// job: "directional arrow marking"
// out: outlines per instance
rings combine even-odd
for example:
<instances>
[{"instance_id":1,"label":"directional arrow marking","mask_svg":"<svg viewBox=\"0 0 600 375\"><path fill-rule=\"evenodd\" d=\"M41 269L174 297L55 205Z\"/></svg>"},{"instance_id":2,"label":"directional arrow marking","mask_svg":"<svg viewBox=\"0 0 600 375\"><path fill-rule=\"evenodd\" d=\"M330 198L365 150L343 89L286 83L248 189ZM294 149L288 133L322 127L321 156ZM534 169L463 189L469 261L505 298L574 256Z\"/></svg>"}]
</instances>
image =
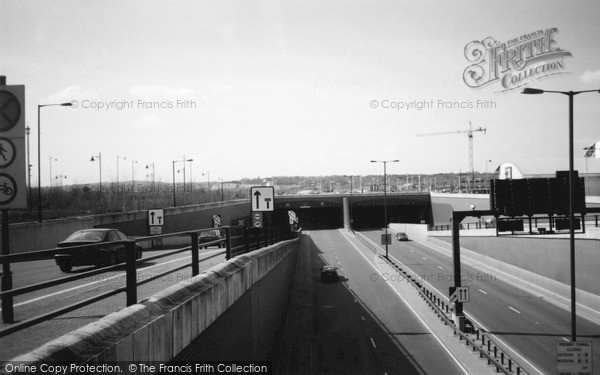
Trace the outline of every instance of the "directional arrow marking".
<instances>
[{"instance_id":1,"label":"directional arrow marking","mask_svg":"<svg viewBox=\"0 0 600 375\"><path fill-rule=\"evenodd\" d=\"M261 194L260 191L257 190L254 194L254 195L256 199L256 209L258 210L260 207L260 198Z\"/></svg>"}]
</instances>

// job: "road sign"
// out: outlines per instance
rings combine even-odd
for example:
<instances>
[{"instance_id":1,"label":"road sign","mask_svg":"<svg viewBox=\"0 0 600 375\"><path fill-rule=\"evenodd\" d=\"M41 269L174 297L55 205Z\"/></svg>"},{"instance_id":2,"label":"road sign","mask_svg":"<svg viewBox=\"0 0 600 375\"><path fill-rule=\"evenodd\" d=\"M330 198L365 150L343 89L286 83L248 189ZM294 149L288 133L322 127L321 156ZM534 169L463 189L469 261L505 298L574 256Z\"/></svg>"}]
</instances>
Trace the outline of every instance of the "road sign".
<instances>
[{"instance_id":1,"label":"road sign","mask_svg":"<svg viewBox=\"0 0 600 375\"><path fill-rule=\"evenodd\" d=\"M391 238L391 234L381 234L381 244L384 245L388 245L392 244Z\"/></svg>"},{"instance_id":2,"label":"road sign","mask_svg":"<svg viewBox=\"0 0 600 375\"><path fill-rule=\"evenodd\" d=\"M220 215L214 215L212 216L213 220L213 227L216 228L222 227L221 226L221 219Z\"/></svg>"},{"instance_id":3,"label":"road sign","mask_svg":"<svg viewBox=\"0 0 600 375\"><path fill-rule=\"evenodd\" d=\"M289 223L290 225L297 224L298 222L298 218L295 212L291 210L289 210L288 213L289 219Z\"/></svg>"},{"instance_id":4,"label":"road sign","mask_svg":"<svg viewBox=\"0 0 600 375\"><path fill-rule=\"evenodd\" d=\"M450 287L450 293L449 291L450 297L450 303L457 302L470 302L470 290L468 286L462 286L457 288L455 287Z\"/></svg>"},{"instance_id":5,"label":"road sign","mask_svg":"<svg viewBox=\"0 0 600 375\"><path fill-rule=\"evenodd\" d=\"M263 217L261 212L256 212L252 214L253 226L255 228L262 228L263 226Z\"/></svg>"},{"instance_id":6,"label":"road sign","mask_svg":"<svg viewBox=\"0 0 600 375\"><path fill-rule=\"evenodd\" d=\"M252 208L252 212L257 212L274 211L274 186L256 186L251 188L251 195L250 193Z\"/></svg>"},{"instance_id":7,"label":"road sign","mask_svg":"<svg viewBox=\"0 0 600 375\"><path fill-rule=\"evenodd\" d=\"M25 133L25 85L12 85L10 86L0 86L0 209L21 208L27 208L26 191Z\"/></svg>"},{"instance_id":8,"label":"road sign","mask_svg":"<svg viewBox=\"0 0 600 375\"><path fill-rule=\"evenodd\" d=\"M151 226L163 226L164 224L164 210L162 209L149 209L148 212L148 225Z\"/></svg>"},{"instance_id":9,"label":"road sign","mask_svg":"<svg viewBox=\"0 0 600 375\"><path fill-rule=\"evenodd\" d=\"M575 374L590 375L593 373L592 368L592 341L565 342L561 341L557 343L557 355L556 359L557 363L557 374Z\"/></svg>"}]
</instances>

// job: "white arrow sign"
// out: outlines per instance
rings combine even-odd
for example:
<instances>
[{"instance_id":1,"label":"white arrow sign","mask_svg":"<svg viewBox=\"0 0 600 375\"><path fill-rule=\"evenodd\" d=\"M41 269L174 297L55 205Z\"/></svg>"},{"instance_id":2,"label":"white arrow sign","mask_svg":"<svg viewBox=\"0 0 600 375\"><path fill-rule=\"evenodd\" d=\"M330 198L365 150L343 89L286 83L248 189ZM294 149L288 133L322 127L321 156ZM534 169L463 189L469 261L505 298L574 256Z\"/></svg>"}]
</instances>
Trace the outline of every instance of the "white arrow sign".
<instances>
[{"instance_id":1,"label":"white arrow sign","mask_svg":"<svg viewBox=\"0 0 600 375\"><path fill-rule=\"evenodd\" d=\"M163 226L164 224L164 210L162 209L152 209L148 210L148 225L151 226Z\"/></svg>"},{"instance_id":2,"label":"white arrow sign","mask_svg":"<svg viewBox=\"0 0 600 375\"><path fill-rule=\"evenodd\" d=\"M270 186L259 186L255 187L252 187L250 196L251 198L252 211L257 212L270 211L274 211L274 187Z\"/></svg>"}]
</instances>

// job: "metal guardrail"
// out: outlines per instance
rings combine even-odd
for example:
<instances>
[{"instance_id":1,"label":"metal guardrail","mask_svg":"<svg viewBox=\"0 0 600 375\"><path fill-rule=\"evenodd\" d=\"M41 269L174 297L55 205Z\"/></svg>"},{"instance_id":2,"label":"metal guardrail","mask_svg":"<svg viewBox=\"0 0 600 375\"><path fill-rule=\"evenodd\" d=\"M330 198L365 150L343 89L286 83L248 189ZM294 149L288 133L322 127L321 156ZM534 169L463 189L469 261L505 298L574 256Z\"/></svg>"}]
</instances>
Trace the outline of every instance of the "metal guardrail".
<instances>
[{"instance_id":1,"label":"metal guardrail","mask_svg":"<svg viewBox=\"0 0 600 375\"><path fill-rule=\"evenodd\" d=\"M192 277L199 274L199 260L205 260L224 254L222 252L200 259L199 252L198 233L215 228L204 228L196 230L144 237L139 237L134 240L107 242L99 244L74 246L69 248L70 252L79 248L86 249L106 246L112 244L125 244L126 248L125 268L126 272L126 285L70 305L20 322L0 331L0 338L5 336L120 293L125 292L127 306L138 303L137 287L155 280L177 271L192 266ZM225 230L226 235L224 252L227 260L237 255L270 245L283 240L294 238L296 233L280 228L267 228L259 229L231 226L219 228ZM121 264L111 266L80 273L40 283L13 289L11 275L2 278L2 286L0 294L2 302L2 317L4 323L14 323L13 297L116 270ZM141 263L159 259L191 250L191 262L171 269L139 281L137 279L137 265ZM136 260L136 243L174 237L190 236L190 245L162 254ZM0 256L0 264L13 263L44 259L49 259L55 254L65 251L65 247L45 250ZM221 239L199 244L203 246L217 245L224 241Z\"/></svg>"},{"instance_id":2,"label":"metal guardrail","mask_svg":"<svg viewBox=\"0 0 600 375\"><path fill-rule=\"evenodd\" d=\"M387 262L404 275L406 279L418 290L421 297L425 300L444 323L452 328L455 335L458 335L459 340L465 340L466 345L472 347L474 351L479 351L481 359L486 358L489 365L494 366L497 372L501 372L508 375L515 373L519 375L528 373L520 365L506 354L490 337L485 335L485 330L475 328L472 322L468 321L466 325L476 334L476 339L471 338L468 332L463 332L455 325L453 320L447 315L452 311L450 304L446 302L436 294L428 290L424 285L419 282L419 276L415 274L411 271L402 269L396 262L401 263L397 260L393 261L380 254L379 257ZM372 251L377 254L381 249L375 246L361 234L353 231L356 237ZM476 342L481 340L481 346Z\"/></svg>"},{"instance_id":3,"label":"metal guardrail","mask_svg":"<svg viewBox=\"0 0 600 375\"><path fill-rule=\"evenodd\" d=\"M481 229L496 228L496 220L493 220L490 224L482 221L467 223L460 223L460 230L471 229ZM539 225L545 225L552 228L553 223L556 218L568 218L567 216L561 215L557 215L551 220L547 217L531 217L533 227L537 229ZM586 226L600 227L600 215L587 215L583 216L582 223ZM428 229L431 231L448 231L452 230L452 224L436 224L438 225L433 225ZM527 216L523 217L514 217L517 219L529 220ZM538 229L550 230L550 228L542 227Z\"/></svg>"}]
</instances>

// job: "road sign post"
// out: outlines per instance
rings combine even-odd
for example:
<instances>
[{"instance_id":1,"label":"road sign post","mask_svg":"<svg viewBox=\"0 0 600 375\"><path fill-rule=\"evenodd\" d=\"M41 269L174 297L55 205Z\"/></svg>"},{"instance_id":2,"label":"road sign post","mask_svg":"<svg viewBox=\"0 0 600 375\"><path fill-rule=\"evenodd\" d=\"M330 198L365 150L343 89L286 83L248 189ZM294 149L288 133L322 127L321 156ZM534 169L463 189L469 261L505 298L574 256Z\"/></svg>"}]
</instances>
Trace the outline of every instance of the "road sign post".
<instances>
[{"instance_id":1,"label":"road sign post","mask_svg":"<svg viewBox=\"0 0 600 375\"><path fill-rule=\"evenodd\" d=\"M163 228L165 220L164 213L164 209L148 209L148 226L150 235L159 235L163 233ZM152 240L152 247L162 247L162 239Z\"/></svg>"}]
</instances>

